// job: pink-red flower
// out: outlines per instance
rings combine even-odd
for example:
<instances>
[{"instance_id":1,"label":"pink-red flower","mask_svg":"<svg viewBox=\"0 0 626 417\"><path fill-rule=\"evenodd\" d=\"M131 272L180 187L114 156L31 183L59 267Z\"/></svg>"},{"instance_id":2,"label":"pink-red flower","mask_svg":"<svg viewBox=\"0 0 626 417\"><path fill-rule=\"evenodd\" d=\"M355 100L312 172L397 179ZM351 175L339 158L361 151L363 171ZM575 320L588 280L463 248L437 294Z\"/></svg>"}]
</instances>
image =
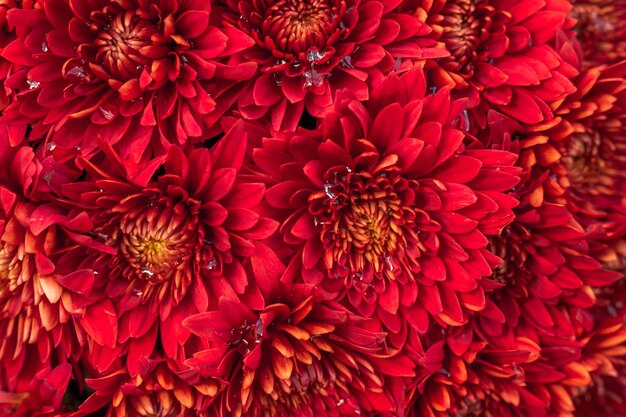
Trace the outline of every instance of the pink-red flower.
<instances>
[{"instance_id":1,"label":"pink-red flower","mask_svg":"<svg viewBox=\"0 0 626 417\"><path fill-rule=\"evenodd\" d=\"M308 289L276 282L266 296L267 302L258 309L250 308L236 299L222 298L217 309L189 317L183 324L206 342L206 349L198 351L187 363L199 367L202 374L226 379L229 383L220 404L224 414L239 417L259 417L270 415L285 417L311 417L324 415L332 417L365 415L400 416L404 414L404 385L402 378L414 375L414 363L396 350L385 347L385 334L335 302L323 302Z\"/></svg>"},{"instance_id":2,"label":"pink-red flower","mask_svg":"<svg viewBox=\"0 0 626 417\"><path fill-rule=\"evenodd\" d=\"M306 283L319 286L329 298L344 299L365 316L378 316L393 333L405 333L407 323L425 332L431 315L441 323L456 325L464 323L469 313L484 308L485 300L480 283L482 276L489 275L499 260L487 249L487 235L498 234L512 218L512 209L518 202L503 192L516 185L518 172L513 166L516 156L503 151L465 149L463 133L454 127L463 111L463 102L451 101L448 88L426 97L422 71L414 70L403 76L390 76L364 105L347 93L337 99L334 107L315 131L302 129L293 134L267 139L253 151L253 164L247 167L271 185L265 196L281 221L282 241L276 244L295 251L289 270ZM400 335L395 342L403 343Z\"/></svg>"},{"instance_id":3,"label":"pink-red flower","mask_svg":"<svg viewBox=\"0 0 626 417\"><path fill-rule=\"evenodd\" d=\"M244 1L220 0L226 22L242 30L255 40L255 45L241 52L240 59L258 63L260 73L246 85L238 100L238 109L245 118L256 119L268 113L273 128L295 129L304 110L315 116L323 116L328 110L338 89L349 89L361 100L368 99L371 88L392 71L404 66L405 61L446 55L445 50L435 48L435 42L425 37L431 30L410 10L404 10L402 1L358 0L316 0L312 1L282 0Z\"/></svg>"},{"instance_id":4,"label":"pink-red flower","mask_svg":"<svg viewBox=\"0 0 626 417\"><path fill-rule=\"evenodd\" d=\"M626 58L626 30L623 23L626 18L626 3L622 0L572 0L573 8L570 15L577 20L576 35L581 45L585 67L589 68L600 65L616 63Z\"/></svg>"},{"instance_id":5,"label":"pink-red flower","mask_svg":"<svg viewBox=\"0 0 626 417\"><path fill-rule=\"evenodd\" d=\"M196 371L163 359L152 359L142 358L145 367L141 375L131 376L122 369L100 377L86 380L88 385L95 392L70 416L75 417L87 416L105 407L107 417L190 417L194 416L211 417L217 415L210 411L210 407L216 395L221 389L221 383L213 379L201 377Z\"/></svg>"},{"instance_id":6,"label":"pink-red flower","mask_svg":"<svg viewBox=\"0 0 626 417\"><path fill-rule=\"evenodd\" d=\"M54 205L51 198L46 192L48 187L43 163L31 147L23 143L12 146L9 141L9 134L6 128L0 131L0 385L12 390L24 389L36 372L48 364L58 351L61 357L76 359L80 356L85 334L80 327L76 327L76 320L83 312L82 308L73 304L70 293L61 285L67 274L57 266L62 253L76 244L72 239L73 231L88 230L90 224L82 213L71 216Z\"/></svg>"},{"instance_id":7,"label":"pink-red flower","mask_svg":"<svg viewBox=\"0 0 626 417\"><path fill-rule=\"evenodd\" d=\"M537 123L552 118L551 105L576 90L569 79L577 74L577 69L569 65L559 54L564 36L561 31L568 30L571 25L567 16L572 6L565 0L547 2L542 0L436 0L422 3L427 24L433 28L432 37L442 43L450 53L448 57L432 60L426 63L432 83L438 87L446 85L458 89L463 97L473 97L478 107L471 112L472 119L484 126L488 108L496 109L523 123Z\"/></svg>"},{"instance_id":8,"label":"pink-red flower","mask_svg":"<svg viewBox=\"0 0 626 417\"><path fill-rule=\"evenodd\" d=\"M83 302L93 310L88 319L92 325L90 334L98 344L118 348L129 342L129 365L133 375L138 369L138 357L152 353L158 333L166 355L176 358L180 346L190 335L179 323L187 316L206 309L212 299L216 300L223 285L229 285L240 294L253 285L241 264L256 253L255 242L271 235L276 228L276 222L263 217L253 210L263 197L265 185L244 180L237 174L244 158L246 139L242 126L238 122L213 149L191 149L187 152L176 146L170 148L167 156L137 165L123 159L103 142L102 147L108 157L98 161L80 160L87 173L85 180L63 186L64 203L87 213L94 224L89 234L108 250L98 251L88 246L68 253L63 261L76 267L93 269L95 277L88 281L77 275L71 284L80 288Z\"/></svg>"},{"instance_id":9,"label":"pink-red flower","mask_svg":"<svg viewBox=\"0 0 626 417\"><path fill-rule=\"evenodd\" d=\"M3 124L32 124L43 130L52 130L51 143L62 148L78 148L84 155L97 152L98 138L117 145L123 157L135 160L149 158L152 153L162 154L167 143L185 143L203 140L217 119L229 106L232 101L228 96L231 87L237 88L236 82L255 74L256 65L252 63L232 64L228 57L254 43L252 39L236 28L215 26L211 3L206 1L159 1L39 0L33 10L12 9L7 13L8 23L14 27L17 39L4 48L2 55L17 68L4 85L17 90L17 100L4 112Z\"/></svg>"}]
</instances>

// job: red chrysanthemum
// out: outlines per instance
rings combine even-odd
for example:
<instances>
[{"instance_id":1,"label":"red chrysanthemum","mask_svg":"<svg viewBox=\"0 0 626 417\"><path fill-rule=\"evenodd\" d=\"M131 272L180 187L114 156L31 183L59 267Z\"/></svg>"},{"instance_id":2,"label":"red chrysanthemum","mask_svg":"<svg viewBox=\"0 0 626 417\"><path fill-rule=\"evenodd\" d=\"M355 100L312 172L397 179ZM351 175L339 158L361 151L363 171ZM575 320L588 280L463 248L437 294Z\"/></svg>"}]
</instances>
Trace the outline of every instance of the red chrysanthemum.
<instances>
[{"instance_id":1,"label":"red chrysanthemum","mask_svg":"<svg viewBox=\"0 0 626 417\"><path fill-rule=\"evenodd\" d=\"M222 388L220 382L213 379L201 377L196 371L179 365L174 362L161 359L143 359L145 367L141 375L132 377L124 371L120 370L101 377L87 380L87 385L95 391L79 408L71 417L78 417L87 416L106 406L106 417L207 417L215 415L208 411L215 397Z\"/></svg>"},{"instance_id":2,"label":"red chrysanthemum","mask_svg":"<svg viewBox=\"0 0 626 417\"><path fill-rule=\"evenodd\" d=\"M538 356L539 347L529 339L521 337L508 346L491 345L481 338L477 332L473 322L465 326L447 331L438 329L431 332L423 339L429 346L419 363L420 367L419 382L413 398L414 403L409 417L439 417L458 416L477 417L492 416L513 417L535 415L540 415L544 404L524 387L523 363L535 361Z\"/></svg>"},{"instance_id":3,"label":"red chrysanthemum","mask_svg":"<svg viewBox=\"0 0 626 417\"><path fill-rule=\"evenodd\" d=\"M138 166L124 161L102 141L101 147L109 156L101 162L80 160L88 174L85 180L64 186L65 203L86 211L94 224L89 234L110 249L100 252L88 247L68 253L63 261L76 267L93 269L96 278L88 281L78 275L71 283L80 288L85 304L90 304L82 321L88 321L91 335L99 344L117 348L130 341L128 362L132 373L138 370L138 357L151 354L158 332L166 354L175 358L179 345L187 340L189 333L179 325L184 317L207 308L210 298L219 296L223 279L240 294L251 285L240 261L255 254L255 241L266 238L275 231L277 223L261 216L252 210L263 198L264 185L243 180L237 175L245 153L246 137L240 124L235 124L212 150L196 149L186 153L180 148L172 145L167 156ZM96 299L102 299L95 304L91 304Z\"/></svg>"},{"instance_id":4,"label":"red chrysanthemum","mask_svg":"<svg viewBox=\"0 0 626 417\"><path fill-rule=\"evenodd\" d=\"M11 10L8 14L8 22L15 27L17 39L5 48L2 55L18 68L4 84L18 91L17 101L5 111L2 122L12 124L35 124L39 128L54 131L50 143L67 149L78 148L84 154L96 153L98 137L118 146L123 157L138 160L153 153L162 153L166 143L181 143L202 140L210 126L229 106L232 98L219 99L238 81L253 76L256 66L253 62L230 65L229 56L252 44L252 39L237 29L230 27L219 28L212 23L212 7L209 1L160 1L38 0L34 10Z\"/></svg>"},{"instance_id":5,"label":"red chrysanthemum","mask_svg":"<svg viewBox=\"0 0 626 417\"><path fill-rule=\"evenodd\" d=\"M71 239L76 230L86 231L91 226L82 212L69 217L51 203L51 198L46 192L47 187L44 166L32 148L21 143L14 147L10 145L6 128L0 131L0 384L10 389L25 389L32 376L43 366L49 364L55 350L59 351L61 357L79 359L84 338L84 332L75 326L75 318L82 314L83 310L72 303L70 295L62 285L69 271L63 271L55 265L62 253L75 244Z\"/></svg>"},{"instance_id":6,"label":"red chrysanthemum","mask_svg":"<svg viewBox=\"0 0 626 417\"><path fill-rule=\"evenodd\" d=\"M524 191L519 193L521 201L533 207L539 207L547 202L565 205L585 229L599 232L598 236L588 240L600 239L602 245L593 243L592 248L594 256L615 264L621 264L623 237L626 233L626 132L626 64L622 63L614 66L588 70L574 81L579 90L565 99L555 110L556 119L531 126L522 126L496 113L490 113L489 118L493 142L500 142L502 135L508 135L520 140L512 146L519 146L520 164L524 170Z\"/></svg>"},{"instance_id":7,"label":"red chrysanthemum","mask_svg":"<svg viewBox=\"0 0 626 417\"><path fill-rule=\"evenodd\" d=\"M278 417L351 416L365 415L400 416L404 415L404 385L401 377L414 376L413 362L395 350L385 348L385 333L369 328L362 318L354 315L338 304L319 300L308 290L276 283L283 288L274 287L262 309L251 309L237 300L221 298L218 309L193 316L185 320L184 325L205 341L207 349L197 352L188 362L194 366L198 366L203 374L226 379L230 382L221 404L223 415L238 417L260 417L269 415Z\"/></svg>"},{"instance_id":8,"label":"red chrysanthemum","mask_svg":"<svg viewBox=\"0 0 626 417\"><path fill-rule=\"evenodd\" d=\"M524 123L537 123L552 117L550 105L576 90L568 79L575 76L578 72L559 56L561 29L567 29L570 24L566 16L572 6L565 0L547 2L542 0L436 0L423 3L427 18L426 23L433 28L433 38L444 43L451 56L428 62L429 78L438 88L445 85L458 89L463 96L479 95L480 106L470 114L483 127L488 108L494 108Z\"/></svg>"},{"instance_id":9,"label":"red chrysanthemum","mask_svg":"<svg viewBox=\"0 0 626 417\"><path fill-rule=\"evenodd\" d=\"M626 320L626 294L625 287L626 281L622 279L610 287L598 290L596 306L586 314L580 338L585 341L583 349L583 363L592 376L592 381L588 386L582 387L575 392L574 400L578 416L590 415L591 411L603 409L607 416L619 416L626 415L626 405L624 401L626 390Z\"/></svg>"},{"instance_id":10,"label":"red chrysanthemum","mask_svg":"<svg viewBox=\"0 0 626 417\"><path fill-rule=\"evenodd\" d=\"M30 9L35 8L36 0L0 0L0 80L2 80L3 87L0 96L0 109L3 110L7 107L12 98L12 89L5 84L6 78L14 72L14 65L1 55L1 53L5 47L15 40L15 27L8 22L7 15L9 10L16 9Z\"/></svg>"},{"instance_id":11,"label":"red chrysanthemum","mask_svg":"<svg viewBox=\"0 0 626 417\"><path fill-rule=\"evenodd\" d=\"M350 89L358 99L367 99L371 87L385 75L398 68L408 59L412 60L446 55L445 50L435 48L435 42L424 37L431 30L411 12L401 10L401 1L359 0L271 0L255 1L220 0L225 7L224 16L228 23L240 28L255 40L254 46L242 52L242 59L259 63L261 74L246 86L238 101L238 107L243 117L257 119L268 112L274 129L295 129L304 109L314 116L322 116L329 108L338 89Z\"/></svg>"},{"instance_id":12,"label":"red chrysanthemum","mask_svg":"<svg viewBox=\"0 0 626 417\"><path fill-rule=\"evenodd\" d=\"M254 165L249 166L273 186L265 194L282 222L283 244L296 250L290 268L308 284L319 285L329 298L346 299L364 316L377 315L393 333L405 331L407 322L424 332L428 328L429 314L446 324L457 325L466 321L468 312L482 309L486 300L480 285L481 276L489 275L499 260L486 249L487 235L497 234L512 218L511 209L518 201L502 193L517 183L517 169L512 167L516 155L501 151L465 149L461 132L453 127L462 110L462 103L450 101L449 89L444 89L433 96L425 96L425 83L421 71L415 70L401 77L390 76L364 105L347 94L338 98L334 107L316 131L301 130L287 137L267 139L253 153Z\"/></svg>"},{"instance_id":13,"label":"red chrysanthemum","mask_svg":"<svg viewBox=\"0 0 626 417\"><path fill-rule=\"evenodd\" d=\"M626 1L622 0L572 0L573 6L571 16L577 19L576 36L581 45L584 65L589 68L595 66L606 64L613 64L626 58L626 29L623 24L626 19Z\"/></svg>"}]
</instances>

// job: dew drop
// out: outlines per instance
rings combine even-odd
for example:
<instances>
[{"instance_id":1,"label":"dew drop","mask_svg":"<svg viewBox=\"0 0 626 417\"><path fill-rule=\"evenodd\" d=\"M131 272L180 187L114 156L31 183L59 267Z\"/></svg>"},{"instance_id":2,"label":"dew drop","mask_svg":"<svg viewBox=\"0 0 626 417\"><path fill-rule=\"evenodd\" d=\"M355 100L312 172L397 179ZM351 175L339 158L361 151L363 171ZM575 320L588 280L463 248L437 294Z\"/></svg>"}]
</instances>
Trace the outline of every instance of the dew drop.
<instances>
[{"instance_id":1,"label":"dew drop","mask_svg":"<svg viewBox=\"0 0 626 417\"><path fill-rule=\"evenodd\" d=\"M345 68L349 68L350 69L354 68L354 67L351 61L353 59L349 56L346 56L340 60L340 64Z\"/></svg>"},{"instance_id":2,"label":"dew drop","mask_svg":"<svg viewBox=\"0 0 626 417\"><path fill-rule=\"evenodd\" d=\"M49 49L47 44L45 40L43 40L41 46L41 50L44 52L49 52Z\"/></svg>"},{"instance_id":3,"label":"dew drop","mask_svg":"<svg viewBox=\"0 0 626 417\"><path fill-rule=\"evenodd\" d=\"M433 95L437 93L438 89L436 86L431 86L433 87L430 87L431 94L433 94Z\"/></svg>"},{"instance_id":4,"label":"dew drop","mask_svg":"<svg viewBox=\"0 0 626 417\"><path fill-rule=\"evenodd\" d=\"M325 184L324 185L324 189L327 196L332 199L333 197L334 199L335 195L332 191L333 184L327 183Z\"/></svg>"},{"instance_id":5,"label":"dew drop","mask_svg":"<svg viewBox=\"0 0 626 417\"><path fill-rule=\"evenodd\" d=\"M206 267L207 270L214 270L217 266L217 261L214 256L208 263Z\"/></svg>"},{"instance_id":6,"label":"dew drop","mask_svg":"<svg viewBox=\"0 0 626 417\"><path fill-rule=\"evenodd\" d=\"M310 70L303 73L304 78L304 82L303 84L304 88L315 87L319 87L323 85L324 75L320 73L313 68L310 69Z\"/></svg>"},{"instance_id":7,"label":"dew drop","mask_svg":"<svg viewBox=\"0 0 626 417\"><path fill-rule=\"evenodd\" d=\"M140 290L136 288L134 289L133 290L133 295L138 296L136 297L140 297L143 296L143 292Z\"/></svg>"},{"instance_id":8,"label":"dew drop","mask_svg":"<svg viewBox=\"0 0 626 417\"><path fill-rule=\"evenodd\" d=\"M439 374L440 373L449 378L450 377L452 376L450 372L447 369L443 368L439 370Z\"/></svg>"},{"instance_id":9,"label":"dew drop","mask_svg":"<svg viewBox=\"0 0 626 417\"><path fill-rule=\"evenodd\" d=\"M99 110L104 118L107 120L112 120L114 117L114 113L102 107L99 107Z\"/></svg>"},{"instance_id":10,"label":"dew drop","mask_svg":"<svg viewBox=\"0 0 626 417\"><path fill-rule=\"evenodd\" d=\"M394 267L393 260L390 256L384 255L385 262L392 273L394 271Z\"/></svg>"},{"instance_id":11,"label":"dew drop","mask_svg":"<svg viewBox=\"0 0 626 417\"><path fill-rule=\"evenodd\" d=\"M471 125L470 124L470 119L469 115L468 110L464 110L463 112L464 124L464 129L467 131L469 131Z\"/></svg>"},{"instance_id":12,"label":"dew drop","mask_svg":"<svg viewBox=\"0 0 626 417\"><path fill-rule=\"evenodd\" d=\"M54 172L52 170L47 172L43 175L44 182L45 181L49 186L54 176Z\"/></svg>"},{"instance_id":13,"label":"dew drop","mask_svg":"<svg viewBox=\"0 0 626 417\"><path fill-rule=\"evenodd\" d=\"M57 145L54 142L50 141L52 142L48 142L46 146L47 151L51 152L54 151Z\"/></svg>"},{"instance_id":14,"label":"dew drop","mask_svg":"<svg viewBox=\"0 0 626 417\"><path fill-rule=\"evenodd\" d=\"M65 78L69 80L70 82L79 83L83 82L87 77L83 62L72 61L66 65L64 74Z\"/></svg>"},{"instance_id":15,"label":"dew drop","mask_svg":"<svg viewBox=\"0 0 626 417\"><path fill-rule=\"evenodd\" d=\"M107 234L101 233L97 233L96 235L100 238L105 241L107 241L109 237Z\"/></svg>"},{"instance_id":16,"label":"dew drop","mask_svg":"<svg viewBox=\"0 0 626 417\"><path fill-rule=\"evenodd\" d=\"M154 276L154 272L148 268L144 268L140 271L141 273L141 277L145 279L149 279L153 277Z\"/></svg>"},{"instance_id":17,"label":"dew drop","mask_svg":"<svg viewBox=\"0 0 626 417\"><path fill-rule=\"evenodd\" d=\"M37 81L29 80L27 80L27 84L29 88L29 90L33 90L39 87L41 83Z\"/></svg>"},{"instance_id":18,"label":"dew drop","mask_svg":"<svg viewBox=\"0 0 626 417\"><path fill-rule=\"evenodd\" d=\"M322 52L316 49L312 50L310 50L307 55L307 58L309 62L317 62L321 60L325 57L325 53Z\"/></svg>"},{"instance_id":19,"label":"dew drop","mask_svg":"<svg viewBox=\"0 0 626 417\"><path fill-rule=\"evenodd\" d=\"M368 288L369 287L368 283L364 282L364 280L361 272L357 272L352 274L352 285L357 291L361 292L365 292Z\"/></svg>"}]
</instances>

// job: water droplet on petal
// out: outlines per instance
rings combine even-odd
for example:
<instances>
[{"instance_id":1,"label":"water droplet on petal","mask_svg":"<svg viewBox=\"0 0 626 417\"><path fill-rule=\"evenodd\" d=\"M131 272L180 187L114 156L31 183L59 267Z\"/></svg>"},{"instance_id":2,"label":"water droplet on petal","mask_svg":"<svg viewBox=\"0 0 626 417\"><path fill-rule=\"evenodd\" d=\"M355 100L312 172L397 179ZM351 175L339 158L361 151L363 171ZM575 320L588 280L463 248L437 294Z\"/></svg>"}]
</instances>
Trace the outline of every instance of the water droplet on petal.
<instances>
[{"instance_id":1,"label":"water droplet on petal","mask_svg":"<svg viewBox=\"0 0 626 417\"><path fill-rule=\"evenodd\" d=\"M46 144L46 147L47 151L51 152L55 149L57 145L53 142L51 141Z\"/></svg>"},{"instance_id":2,"label":"water droplet on petal","mask_svg":"<svg viewBox=\"0 0 626 417\"><path fill-rule=\"evenodd\" d=\"M208 263L206 267L207 270L214 270L217 266L217 261L214 256Z\"/></svg>"},{"instance_id":3,"label":"water droplet on petal","mask_svg":"<svg viewBox=\"0 0 626 417\"><path fill-rule=\"evenodd\" d=\"M400 58L396 58L394 62L394 65L393 70L395 71L399 70L402 64L402 60Z\"/></svg>"},{"instance_id":4,"label":"water droplet on petal","mask_svg":"<svg viewBox=\"0 0 626 417\"><path fill-rule=\"evenodd\" d=\"M467 110L465 110L463 111L464 125L464 129L467 131L469 131L470 127L470 118Z\"/></svg>"},{"instance_id":5,"label":"water droplet on petal","mask_svg":"<svg viewBox=\"0 0 626 417\"><path fill-rule=\"evenodd\" d=\"M335 195L332 191L331 192L333 185L329 183L325 183L327 184L324 184L324 189L327 196L332 199L333 197L334 199Z\"/></svg>"},{"instance_id":6,"label":"water droplet on petal","mask_svg":"<svg viewBox=\"0 0 626 417\"><path fill-rule=\"evenodd\" d=\"M354 67L351 61L351 57L350 56L346 56L340 60L340 64L345 68L349 68L350 69L354 68Z\"/></svg>"},{"instance_id":7,"label":"water droplet on petal","mask_svg":"<svg viewBox=\"0 0 626 417\"><path fill-rule=\"evenodd\" d=\"M31 80L27 80L27 84L29 88L29 90L33 90L39 87L41 84L40 82Z\"/></svg>"},{"instance_id":8,"label":"water droplet on petal","mask_svg":"<svg viewBox=\"0 0 626 417\"><path fill-rule=\"evenodd\" d=\"M71 61L66 64L65 69L64 76L68 81L75 83L82 83L87 78L87 74L83 63L79 61Z\"/></svg>"},{"instance_id":9,"label":"water droplet on petal","mask_svg":"<svg viewBox=\"0 0 626 417\"><path fill-rule=\"evenodd\" d=\"M148 268L144 268L140 271L141 273L141 277L144 279L149 279L153 277L154 276L154 272Z\"/></svg>"},{"instance_id":10,"label":"water droplet on petal","mask_svg":"<svg viewBox=\"0 0 626 417\"><path fill-rule=\"evenodd\" d=\"M384 258L387 265L390 271L393 272L394 270L394 265L392 257L385 255Z\"/></svg>"},{"instance_id":11,"label":"water droplet on petal","mask_svg":"<svg viewBox=\"0 0 626 417\"><path fill-rule=\"evenodd\" d=\"M307 58L309 62L317 62L321 60L325 57L325 53L322 52L316 49L312 50L310 50L307 55Z\"/></svg>"},{"instance_id":12,"label":"water droplet on petal","mask_svg":"<svg viewBox=\"0 0 626 417\"><path fill-rule=\"evenodd\" d=\"M49 52L49 49L47 44L45 40L43 40L41 46L41 50L44 52Z\"/></svg>"},{"instance_id":13,"label":"water droplet on petal","mask_svg":"<svg viewBox=\"0 0 626 417\"><path fill-rule=\"evenodd\" d=\"M99 110L104 118L107 120L112 120L114 117L114 113L100 106L99 109Z\"/></svg>"},{"instance_id":14,"label":"water droplet on petal","mask_svg":"<svg viewBox=\"0 0 626 417\"><path fill-rule=\"evenodd\" d=\"M320 73L313 68L310 69L310 70L303 73L304 78L304 82L303 84L304 88L315 87L319 87L323 85L324 79L324 74Z\"/></svg>"}]
</instances>

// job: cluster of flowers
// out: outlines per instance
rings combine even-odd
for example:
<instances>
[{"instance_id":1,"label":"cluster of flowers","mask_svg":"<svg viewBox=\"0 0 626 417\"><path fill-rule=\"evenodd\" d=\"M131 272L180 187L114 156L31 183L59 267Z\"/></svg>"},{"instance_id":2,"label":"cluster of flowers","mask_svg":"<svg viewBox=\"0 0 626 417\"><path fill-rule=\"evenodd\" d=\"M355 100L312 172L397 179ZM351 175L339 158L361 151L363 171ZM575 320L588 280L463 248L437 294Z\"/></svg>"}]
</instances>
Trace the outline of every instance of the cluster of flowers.
<instances>
[{"instance_id":1,"label":"cluster of flowers","mask_svg":"<svg viewBox=\"0 0 626 417\"><path fill-rule=\"evenodd\" d=\"M435 417L626 416L626 164L626 30L626 0L0 0L0 330L0 416L259 417L386 416Z\"/></svg>"}]
</instances>

